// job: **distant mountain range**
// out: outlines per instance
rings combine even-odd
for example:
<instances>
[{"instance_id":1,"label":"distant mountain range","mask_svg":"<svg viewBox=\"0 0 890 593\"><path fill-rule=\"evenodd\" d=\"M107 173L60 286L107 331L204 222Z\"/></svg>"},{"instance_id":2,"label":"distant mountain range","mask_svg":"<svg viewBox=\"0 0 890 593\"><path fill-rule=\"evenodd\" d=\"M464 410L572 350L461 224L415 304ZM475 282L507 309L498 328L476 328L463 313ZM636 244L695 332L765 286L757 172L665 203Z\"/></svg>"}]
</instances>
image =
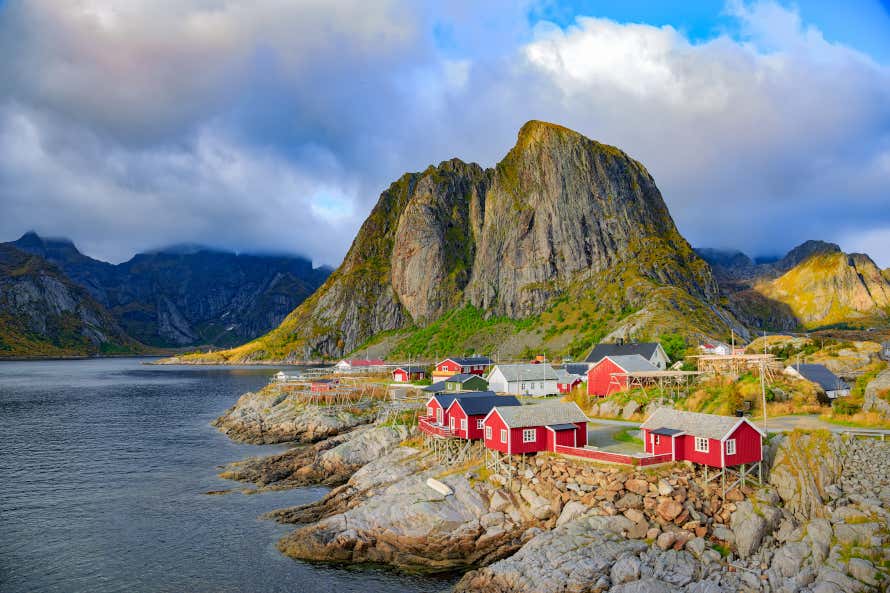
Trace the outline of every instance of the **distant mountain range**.
<instances>
[{"instance_id":1,"label":"distant mountain range","mask_svg":"<svg viewBox=\"0 0 890 593\"><path fill-rule=\"evenodd\" d=\"M310 261L301 257L234 254L199 246L179 246L136 255L129 261L115 265L88 257L80 252L70 240L44 239L31 231L12 243L1 244L8 264L0 272L0 281L6 286L16 285L19 292L24 291L23 277L28 277L27 292L33 298L26 303L5 290L0 297L0 313L29 328L30 342L45 342L48 355L60 355L53 348L63 348L67 354L90 354L124 347L127 351L140 349L141 345L162 348L202 345L233 346L259 336L277 325L283 318L321 285L331 271L325 268L313 268ZM84 337L83 348L60 338L59 333L34 322L42 310L59 309L58 289L61 284L72 299L82 302L82 310L91 312L90 322L73 331ZM16 346L16 339L10 338L5 355L29 355ZM28 271L27 275L20 272L23 265Z\"/></svg>"},{"instance_id":2,"label":"distant mountain range","mask_svg":"<svg viewBox=\"0 0 890 593\"><path fill-rule=\"evenodd\" d=\"M732 312L750 327L766 329L813 329L831 326L886 326L890 312L890 285L887 270L882 271L866 254L844 253L838 245L821 241L806 241L775 262L757 264L742 252L705 249L696 250L710 265Z\"/></svg>"}]
</instances>

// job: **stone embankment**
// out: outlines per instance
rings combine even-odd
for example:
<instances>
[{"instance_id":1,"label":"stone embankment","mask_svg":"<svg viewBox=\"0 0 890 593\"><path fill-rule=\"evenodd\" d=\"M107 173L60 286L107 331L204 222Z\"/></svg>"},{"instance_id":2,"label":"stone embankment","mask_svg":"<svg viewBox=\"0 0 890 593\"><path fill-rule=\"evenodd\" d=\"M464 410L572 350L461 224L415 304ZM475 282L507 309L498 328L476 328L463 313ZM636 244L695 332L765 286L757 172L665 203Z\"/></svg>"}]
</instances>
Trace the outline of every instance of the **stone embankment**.
<instances>
[{"instance_id":1,"label":"stone embankment","mask_svg":"<svg viewBox=\"0 0 890 593\"><path fill-rule=\"evenodd\" d=\"M306 405L297 395L280 393L276 390L268 388L257 392L248 392L241 396L235 405L212 423L233 440L255 444L271 444L287 442L312 442L336 435L359 425L374 421L374 410L370 403L359 404L348 409Z\"/></svg>"}]
</instances>

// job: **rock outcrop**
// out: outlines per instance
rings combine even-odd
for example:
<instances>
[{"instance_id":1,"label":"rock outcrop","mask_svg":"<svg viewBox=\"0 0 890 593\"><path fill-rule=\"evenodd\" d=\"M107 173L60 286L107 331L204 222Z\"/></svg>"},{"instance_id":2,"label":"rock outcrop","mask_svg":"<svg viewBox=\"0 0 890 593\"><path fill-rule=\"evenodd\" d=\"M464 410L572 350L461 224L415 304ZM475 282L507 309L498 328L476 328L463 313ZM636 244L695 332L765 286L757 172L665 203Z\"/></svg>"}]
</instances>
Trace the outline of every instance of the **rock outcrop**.
<instances>
[{"instance_id":1,"label":"rock outcrop","mask_svg":"<svg viewBox=\"0 0 890 593\"><path fill-rule=\"evenodd\" d=\"M270 444L286 442L312 442L336 435L356 426L373 421L373 410L369 404L361 405L353 409L331 409L321 406L309 406L296 395L279 393L275 390L266 390L242 394L235 405L211 423L235 441L258 444Z\"/></svg>"},{"instance_id":2,"label":"rock outcrop","mask_svg":"<svg viewBox=\"0 0 890 593\"><path fill-rule=\"evenodd\" d=\"M890 419L890 369L885 369L876 376L866 387L864 394L862 409L865 412L875 412L882 415L886 418Z\"/></svg>"},{"instance_id":3,"label":"rock outcrop","mask_svg":"<svg viewBox=\"0 0 890 593\"><path fill-rule=\"evenodd\" d=\"M491 316L519 319L539 314L556 300L568 295L589 301L589 308L608 312L612 321L629 311L643 311L653 300L672 312L664 317L696 313L694 323L725 328L735 321L715 303L717 289L709 269L679 233L652 178L643 166L620 150L595 142L561 126L535 121L523 125L514 148L491 170L453 159L417 173L406 174L384 191L360 230L344 260L325 284L270 334L243 347L196 360L250 361L264 359L295 360L342 356L381 332L423 326L461 307L473 307ZM635 331L656 327L661 320L651 311L633 318ZM593 281L612 287L609 292L591 291Z\"/></svg>"}]
</instances>

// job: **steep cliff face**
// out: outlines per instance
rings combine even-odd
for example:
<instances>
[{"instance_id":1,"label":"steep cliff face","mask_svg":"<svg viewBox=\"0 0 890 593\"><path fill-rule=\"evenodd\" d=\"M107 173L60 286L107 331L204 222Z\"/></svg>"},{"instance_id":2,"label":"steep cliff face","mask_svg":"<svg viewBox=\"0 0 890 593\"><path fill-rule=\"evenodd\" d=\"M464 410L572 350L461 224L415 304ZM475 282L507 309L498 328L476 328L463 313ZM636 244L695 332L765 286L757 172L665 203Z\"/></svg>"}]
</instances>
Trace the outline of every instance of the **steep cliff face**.
<instances>
[{"instance_id":1,"label":"steep cliff face","mask_svg":"<svg viewBox=\"0 0 890 593\"><path fill-rule=\"evenodd\" d=\"M67 356L81 356L102 353L134 353L142 351L143 347L128 337L118 325L112 316L81 287L71 282L59 269L42 258L22 251L8 244L0 244L0 357Z\"/></svg>"},{"instance_id":2,"label":"steep cliff face","mask_svg":"<svg viewBox=\"0 0 890 593\"><path fill-rule=\"evenodd\" d=\"M561 126L532 121L521 128L517 144L495 168L491 189L487 197L482 237L467 294L471 304L496 314L517 318L538 313L568 284L601 273L621 263L634 261L640 274L660 283L683 286L701 298L709 298L716 290L709 271L678 232L654 181L644 167L619 150L588 139Z\"/></svg>"},{"instance_id":3,"label":"steep cliff face","mask_svg":"<svg viewBox=\"0 0 890 593\"><path fill-rule=\"evenodd\" d=\"M327 276L326 269L313 269L311 262L300 257L243 255L196 247L183 247L138 254L129 261L115 265L82 255L71 241L41 238L34 233L28 233L10 245L44 258L56 265L75 283L85 288L94 299L106 308L129 335L144 343L161 347L207 344L232 346L257 337L280 323L288 313L314 292Z\"/></svg>"},{"instance_id":4,"label":"steep cliff face","mask_svg":"<svg viewBox=\"0 0 890 593\"><path fill-rule=\"evenodd\" d=\"M381 332L418 328L462 310L456 319L483 334L492 324L541 315L569 299L581 299L591 306L571 331L603 334L609 321L638 311L632 330L638 335L665 322L656 314L676 315L672 323L682 320L685 313L700 313L708 329L725 328L735 320L712 303L718 290L708 268L679 233L653 180L643 166L617 149L590 140L564 127L531 121L520 130L515 147L491 170L454 159L418 173L406 174L384 192L360 230L343 263L311 298L295 310L276 330L240 348L192 359L213 361L272 359L298 360L319 357L338 357L353 350ZM543 338L527 335L530 344ZM652 300L660 305L643 311Z\"/></svg>"}]
</instances>

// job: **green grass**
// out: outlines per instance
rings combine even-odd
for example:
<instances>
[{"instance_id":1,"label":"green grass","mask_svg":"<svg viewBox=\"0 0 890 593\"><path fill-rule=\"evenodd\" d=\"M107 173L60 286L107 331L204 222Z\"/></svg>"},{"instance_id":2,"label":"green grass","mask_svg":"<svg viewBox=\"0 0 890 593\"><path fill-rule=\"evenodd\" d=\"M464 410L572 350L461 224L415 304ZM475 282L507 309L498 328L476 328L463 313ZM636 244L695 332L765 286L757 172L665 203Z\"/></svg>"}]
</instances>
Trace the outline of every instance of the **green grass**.
<instances>
[{"instance_id":1,"label":"green grass","mask_svg":"<svg viewBox=\"0 0 890 593\"><path fill-rule=\"evenodd\" d=\"M642 440L631 435L631 432L635 432L639 429L635 429L628 427L629 428L624 428L614 434L613 438L615 441L634 444L636 445L643 446L644 444Z\"/></svg>"}]
</instances>

